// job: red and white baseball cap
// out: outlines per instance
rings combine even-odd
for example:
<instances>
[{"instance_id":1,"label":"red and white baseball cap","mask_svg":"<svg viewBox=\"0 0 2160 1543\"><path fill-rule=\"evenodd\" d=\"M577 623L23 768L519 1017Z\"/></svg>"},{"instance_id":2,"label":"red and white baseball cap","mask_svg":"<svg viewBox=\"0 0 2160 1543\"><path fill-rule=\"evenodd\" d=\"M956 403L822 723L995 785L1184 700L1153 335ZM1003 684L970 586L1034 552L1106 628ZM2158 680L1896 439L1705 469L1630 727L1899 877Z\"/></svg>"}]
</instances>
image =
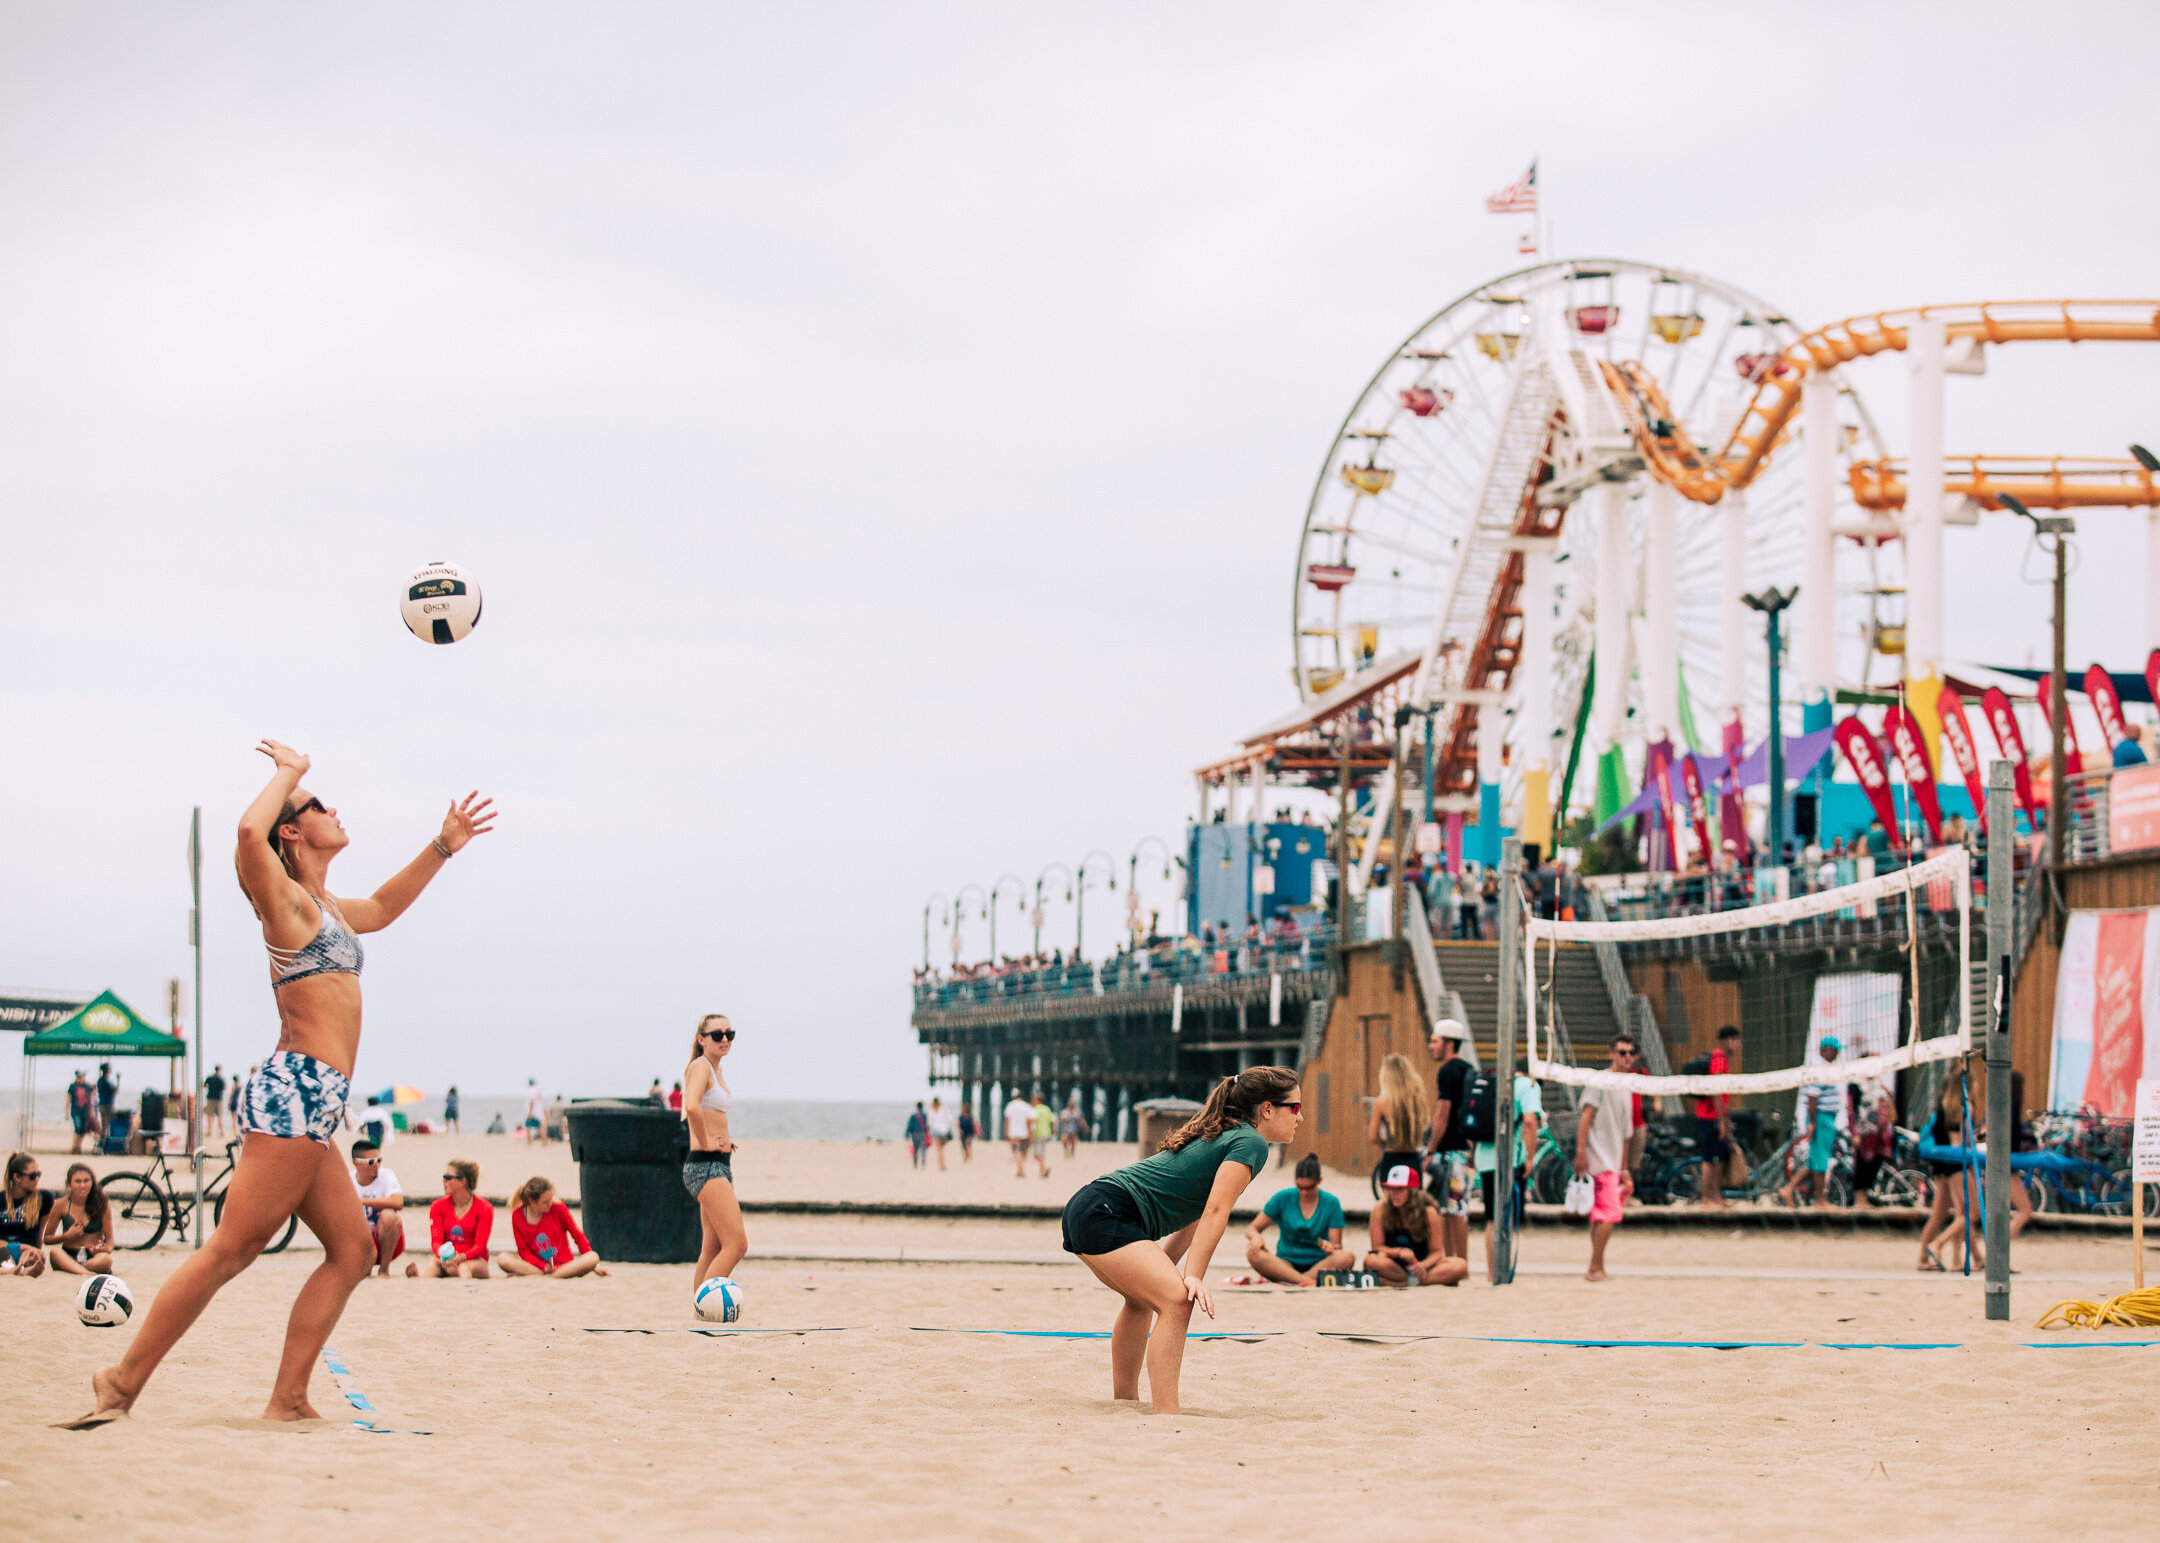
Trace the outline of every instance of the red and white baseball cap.
<instances>
[{"instance_id":1,"label":"red and white baseball cap","mask_svg":"<svg viewBox=\"0 0 2160 1543\"><path fill-rule=\"evenodd\" d=\"M1415 1189L1421 1186L1421 1178L1417 1171L1408 1164L1396 1164L1388 1170L1382 1181L1383 1187L1397 1187Z\"/></svg>"}]
</instances>

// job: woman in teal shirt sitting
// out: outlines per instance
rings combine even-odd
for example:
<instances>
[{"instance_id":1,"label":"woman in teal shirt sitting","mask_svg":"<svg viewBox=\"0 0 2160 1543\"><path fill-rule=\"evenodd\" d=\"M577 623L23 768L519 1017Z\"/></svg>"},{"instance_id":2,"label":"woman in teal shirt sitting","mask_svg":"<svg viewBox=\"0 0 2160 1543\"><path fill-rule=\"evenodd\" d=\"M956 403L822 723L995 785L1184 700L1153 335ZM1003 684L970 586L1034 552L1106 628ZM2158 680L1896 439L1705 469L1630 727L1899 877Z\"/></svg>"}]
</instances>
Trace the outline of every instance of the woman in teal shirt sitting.
<instances>
[{"instance_id":1,"label":"woman in teal shirt sitting","mask_svg":"<svg viewBox=\"0 0 2160 1543\"><path fill-rule=\"evenodd\" d=\"M1111 1354L1114 1398L1137 1400L1143 1359L1155 1413L1178 1413L1178 1380L1192 1308L1214 1316L1204 1277L1236 1201L1266 1161L1268 1145L1290 1142L1301 1120L1301 1097L1295 1073L1283 1067L1253 1067L1219 1083L1201 1111L1146 1160L1105 1175L1076 1192L1063 1212L1063 1246L1125 1300L1112 1327Z\"/></svg>"},{"instance_id":2,"label":"woman in teal shirt sitting","mask_svg":"<svg viewBox=\"0 0 2160 1543\"><path fill-rule=\"evenodd\" d=\"M1294 1170L1295 1187L1278 1191L1249 1225L1245 1233L1248 1264L1268 1281L1299 1287L1314 1287L1321 1272L1353 1270L1357 1256L1341 1243L1346 1216L1337 1197L1319 1188L1322 1167L1316 1155L1302 1157ZM1270 1226L1280 1227L1282 1237L1272 1250L1265 1237Z\"/></svg>"}]
</instances>

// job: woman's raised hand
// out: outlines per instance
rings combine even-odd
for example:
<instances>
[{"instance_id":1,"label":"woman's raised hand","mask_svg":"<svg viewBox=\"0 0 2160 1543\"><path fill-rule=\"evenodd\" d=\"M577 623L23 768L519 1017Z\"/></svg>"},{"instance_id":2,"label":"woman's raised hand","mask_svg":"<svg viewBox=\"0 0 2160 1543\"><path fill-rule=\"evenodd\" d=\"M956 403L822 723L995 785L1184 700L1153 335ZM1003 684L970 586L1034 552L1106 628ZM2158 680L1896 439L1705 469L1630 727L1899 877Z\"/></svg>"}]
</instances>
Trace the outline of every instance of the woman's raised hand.
<instances>
[{"instance_id":1,"label":"woman's raised hand","mask_svg":"<svg viewBox=\"0 0 2160 1543\"><path fill-rule=\"evenodd\" d=\"M290 770L298 777L304 777L310 768L311 762L309 757L277 741L266 738L257 747L260 752L270 757L281 770Z\"/></svg>"},{"instance_id":2,"label":"woman's raised hand","mask_svg":"<svg viewBox=\"0 0 2160 1543\"><path fill-rule=\"evenodd\" d=\"M439 840L453 853L459 851L474 837L489 830L496 815L492 808L492 799L482 799L475 790L461 801L453 800L446 815Z\"/></svg>"}]
</instances>

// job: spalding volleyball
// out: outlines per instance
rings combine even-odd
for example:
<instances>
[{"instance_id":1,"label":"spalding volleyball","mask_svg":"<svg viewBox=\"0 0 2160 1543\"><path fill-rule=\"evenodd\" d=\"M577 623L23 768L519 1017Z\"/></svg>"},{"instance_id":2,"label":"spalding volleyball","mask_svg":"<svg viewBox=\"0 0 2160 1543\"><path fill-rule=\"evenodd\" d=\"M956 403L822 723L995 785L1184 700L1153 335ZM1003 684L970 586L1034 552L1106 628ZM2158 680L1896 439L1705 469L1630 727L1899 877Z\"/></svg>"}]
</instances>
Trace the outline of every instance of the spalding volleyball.
<instances>
[{"instance_id":1,"label":"spalding volleyball","mask_svg":"<svg viewBox=\"0 0 2160 1543\"><path fill-rule=\"evenodd\" d=\"M402 617L409 630L422 641L445 645L465 638L477 625L481 617L482 597L478 584L462 569L453 563L435 561L416 571L406 583L401 602Z\"/></svg>"},{"instance_id":2,"label":"spalding volleyball","mask_svg":"<svg viewBox=\"0 0 2160 1543\"><path fill-rule=\"evenodd\" d=\"M76 1310L81 1323L94 1327L117 1327L125 1324L132 1314L132 1297L128 1287L119 1278L109 1275L93 1275L85 1279L74 1295Z\"/></svg>"},{"instance_id":3,"label":"spalding volleyball","mask_svg":"<svg viewBox=\"0 0 2160 1543\"><path fill-rule=\"evenodd\" d=\"M742 1302L742 1288L730 1277L715 1277L706 1280L695 1292L694 1309L697 1317L704 1321L718 1323L733 1323L739 1319Z\"/></svg>"}]
</instances>

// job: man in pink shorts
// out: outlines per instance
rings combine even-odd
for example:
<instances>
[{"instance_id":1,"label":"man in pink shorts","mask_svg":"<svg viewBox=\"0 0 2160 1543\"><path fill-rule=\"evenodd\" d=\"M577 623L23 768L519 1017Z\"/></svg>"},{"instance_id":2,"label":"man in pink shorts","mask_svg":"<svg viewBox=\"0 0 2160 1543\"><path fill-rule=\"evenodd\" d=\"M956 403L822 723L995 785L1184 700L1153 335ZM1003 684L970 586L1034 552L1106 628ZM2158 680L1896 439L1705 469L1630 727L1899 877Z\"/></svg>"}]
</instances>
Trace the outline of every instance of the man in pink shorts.
<instances>
[{"instance_id":1,"label":"man in pink shorts","mask_svg":"<svg viewBox=\"0 0 2160 1543\"><path fill-rule=\"evenodd\" d=\"M1624 1193L1632 1187L1624 1159L1632 1128L1632 1098L1623 1088L1596 1087L1586 1090L1579 1113L1574 1173L1592 1178L1595 1194L1590 1216L1591 1256L1585 1279L1594 1283L1606 1279L1605 1248L1614 1228L1622 1219ZM1631 1037L1621 1033L1612 1041L1610 1066L1614 1072L1636 1072L1636 1047Z\"/></svg>"}]
</instances>

